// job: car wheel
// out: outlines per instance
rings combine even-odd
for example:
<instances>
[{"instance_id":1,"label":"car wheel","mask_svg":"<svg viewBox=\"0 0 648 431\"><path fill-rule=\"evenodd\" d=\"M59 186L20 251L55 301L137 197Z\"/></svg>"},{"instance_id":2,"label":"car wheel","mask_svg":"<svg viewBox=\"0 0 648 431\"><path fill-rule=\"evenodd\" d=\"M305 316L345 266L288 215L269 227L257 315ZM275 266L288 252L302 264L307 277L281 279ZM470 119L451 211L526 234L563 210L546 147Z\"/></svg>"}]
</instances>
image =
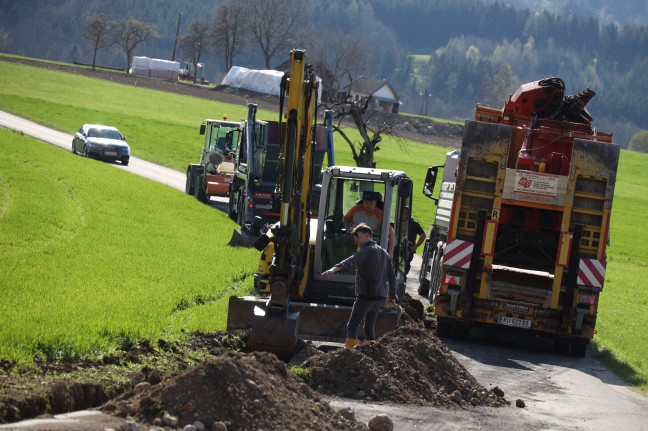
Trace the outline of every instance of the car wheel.
<instances>
[{"instance_id":1,"label":"car wheel","mask_svg":"<svg viewBox=\"0 0 648 431\"><path fill-rule=\"evenodd\" d=\"M121 162L122 165L127 166L128 166L129 162L129 159L122 159Z\"/></svg>"},{"instance_id":2,"label":"car wheel","mask_svg":"<svg viewBox=\"0 0 648 431\"><path fill-rule=\"evenodd\" d=\"M84 144L82 155L85 157L89 157L87 149L87 148Z\"/></svg>"},{"instance_id":3,"label":"car wheel","mask_svg":"<svg viewBox=\"0 0 648 431\"><path fill-rule=\"evenodd\" d=\"M72 141L72 143L71 150L73 154L77 154L74 143L74 141Z\"/></svg>"}]
</instances>

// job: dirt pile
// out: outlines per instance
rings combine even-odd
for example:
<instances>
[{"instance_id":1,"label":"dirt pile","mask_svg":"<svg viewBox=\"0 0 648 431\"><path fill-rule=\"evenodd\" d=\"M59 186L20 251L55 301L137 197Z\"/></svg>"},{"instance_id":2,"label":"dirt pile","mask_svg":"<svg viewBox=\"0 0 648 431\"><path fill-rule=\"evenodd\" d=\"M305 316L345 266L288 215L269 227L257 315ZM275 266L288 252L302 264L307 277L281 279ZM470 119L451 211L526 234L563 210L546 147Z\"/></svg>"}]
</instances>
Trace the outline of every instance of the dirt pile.
<instances>
[{"instance_id":1,"label":"dirt pile","mask_svg":"<svg viewBox=\"0 0 648 431\"><path fill-rule=\"evenodd\" d=\"M135 394L130 393L106 404L102 410L133 415L138 421L157 426L183 427L199 421L209 429L216 423L223 423L228 430L265 429L301 430L312 429L343 430L366 430L366 426L342 415L322 400L319 394L311 389L272 353L256 352L249 354L228 353L154 386L147 387Z\"/></svg>"},{"instance_id":2,"label":"dirt pile","mask_svg":"<svg viewBox=\"0 0 648 431\"><path fill-rule=\"evenodd\" d=\"M451 351L430 331L412 323L408 323L382 337L375 342L364 344L354 349L342 349L313 357L305 361L304 366L310 370L312 388L324 394L371 401L440 406L501 406L507 403L505 399L482 386L454 357Z\"/></svg>"},{"instance_id":3,"label":"dirt pile","mask_svg":"<svg viewBox=\"0 0 648 431\"><path fill-rule=\"evenodd\" d=\"M209 429L214 423L222 423L229 429L275 429L298 430L307 429L356 430L368 429L365 425L357 422L348 414L343 414L329 406L320 394L376 402L444 407L490 406L497 407L506 404L503 394L485 388L455 359L451 351L429 330L410 322L387 334L375 342L364 344L354 349L337 348L324 352L311 342L299 342L299 352L290 364L302 366L301 378L291 371L290 366L268 353L227 353L155 385L138 386L132 391L105 404L102 410L113 413L133 417L139 422L155 426L184 427L198 421Z\"/></svg>"}]
</instances>

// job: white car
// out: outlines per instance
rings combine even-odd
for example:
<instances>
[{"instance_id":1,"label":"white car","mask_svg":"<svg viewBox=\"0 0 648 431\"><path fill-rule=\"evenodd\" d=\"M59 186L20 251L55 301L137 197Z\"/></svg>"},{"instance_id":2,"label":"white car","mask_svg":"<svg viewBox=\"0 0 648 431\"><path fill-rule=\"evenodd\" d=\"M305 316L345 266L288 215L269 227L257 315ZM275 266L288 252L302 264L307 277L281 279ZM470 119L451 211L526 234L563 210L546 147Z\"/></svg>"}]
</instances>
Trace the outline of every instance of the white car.
<instances>
[{"instance_id":1,"label":"white car","mask_svg":"<svg viewBox=\"0 0 648 431\"><path fill-rule=\"evenodd\" d=\"M86 157L96 158L102 160L119 160L124 166L128 165L130 157L130 146L126 143L126 139L115 127L95 124L83 124L74 137L72 144L72 152L76 154L81 154Z\"/></svg>"}]
</instances>

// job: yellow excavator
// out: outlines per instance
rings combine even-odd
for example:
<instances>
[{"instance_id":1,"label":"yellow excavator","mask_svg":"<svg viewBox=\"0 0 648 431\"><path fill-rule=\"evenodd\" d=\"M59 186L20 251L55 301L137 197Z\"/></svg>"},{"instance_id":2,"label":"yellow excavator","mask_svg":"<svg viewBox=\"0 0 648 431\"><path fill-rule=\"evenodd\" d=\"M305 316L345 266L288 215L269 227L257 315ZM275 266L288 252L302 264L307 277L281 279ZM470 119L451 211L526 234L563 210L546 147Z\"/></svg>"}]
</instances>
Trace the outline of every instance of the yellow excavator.
<instances>
[{"instance_id":1,"label":"yellow excavator","mask_svg":"<svg viewBox=\"0 0 648 431\"><path fill-rule=\"evenodd\" d=\"M329 281L321 273L356 251L353 239L346 231L342 222L343 215L361 200L363 193L370 191L377 194L383 215L380 231L376 232L374 240L387 250L389 240L393 241L393 260L398 282L397 296L403 298L405 286L405 263L407 255L407 225L411 208L412 182L403 171L338 166L334 165L321 172L313 162L314 150L318 145L313 132L316 120L318 83L313 67L305 62L305 51L295 50L290 52L291 68L281 81L281 110L286 123L281 129L285 135L278 159L276 195L280 200L280 219L254 244L261 252L259 268L255 276L256 296L230 298L228 313L228 331L251 329L249 344L251 350L270 351L285 359L293 355L298 337L306 339L344 340L346 325L354 299L354 271L345 271ZM379 315L376 330L378 336L399 326L402 309L383 309ZM283 106L287 96L287 109L283 115Z\"/></svg>"}]
</instances>

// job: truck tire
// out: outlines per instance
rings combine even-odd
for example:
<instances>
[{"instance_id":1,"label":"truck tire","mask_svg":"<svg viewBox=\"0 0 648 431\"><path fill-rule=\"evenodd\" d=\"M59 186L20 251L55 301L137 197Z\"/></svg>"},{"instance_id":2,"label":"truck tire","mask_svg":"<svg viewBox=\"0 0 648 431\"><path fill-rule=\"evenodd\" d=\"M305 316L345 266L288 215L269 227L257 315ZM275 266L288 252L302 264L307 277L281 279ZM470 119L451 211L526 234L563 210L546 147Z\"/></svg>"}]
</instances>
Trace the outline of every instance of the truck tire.
<instances>
[{"instance_id":1,"label":"truck tire","mask_svg":"<svg viewBox=\"0 0 648 431\"><path fill-rule=\"evenodd\" d=\"M437 324L436 333L438 337L451 338L454 331L454 323L450 319L442 318L437 318Z\"/></svg>"},{"instance_id":2,"label":"truck tire","mask_svg":"<svg viewBox=\"0 0 648 431\"><path fill-rule=\"evenodd\" d=\"M574 338L554 337L554 351L559 354L563 355L567 355L582 358L586 356L587 348L589 343L589 339Z\"/></svg>"},{"instance_id":3,"label":"truck tire","mask_svg":"<svg viewBox=\"0 0 648 431\"><path fill-rule=\"evenodd\" d=\"M430 272L430 243L428 240L425 244L419 276L419 286L417 292L420 296L428 297L429 293L430 281L428 275Z\"/></svg>"},{"instance_id":4,"label":"truck tire","mask_svg":"<svg viewBox=\"0 0 648 431\"><path fill-rule=\"evenodd\" d=\"M236 221L239 226L243 227L245 223L245 208L244 197L240 196L237 203L238 203L237 208L237 217Z\"/></svg>"},{"instance_id":5,"label":"truck tire","mask_svg":"<svg viewBox=\"0 0 648 431\"><path fill-rule=\"evenodd\" d=\"M230 194L228 202L228 215L231 220L236 221L237 217L235 206L233 200L234 198L230 191Z\"/></svg>"},{"instance_id":6,"label":"truck tire","mask_svg":"<svg viewBox=\"0 0 648 431\"><path fill-rule=\"evenodd\" d=\"M468 337L471 327L468 325L458 322L453 319L445 318L437 318L437 328L436 332L438 337L460 339L464 339Z\"/></svg>"},{"instance_id":7,"label":"truck tire","mask_svg":"<svg viewBox=\"0 0 648 431\"><path fill-rule=\"evenodd\" d=\"M443 252L443 243L439 241L436 246L432 254L431 263L430 275L429 290L429 294L428 298L430 303L433 304L441 283L442 264Z\"/></svg>"}]
</instances>

